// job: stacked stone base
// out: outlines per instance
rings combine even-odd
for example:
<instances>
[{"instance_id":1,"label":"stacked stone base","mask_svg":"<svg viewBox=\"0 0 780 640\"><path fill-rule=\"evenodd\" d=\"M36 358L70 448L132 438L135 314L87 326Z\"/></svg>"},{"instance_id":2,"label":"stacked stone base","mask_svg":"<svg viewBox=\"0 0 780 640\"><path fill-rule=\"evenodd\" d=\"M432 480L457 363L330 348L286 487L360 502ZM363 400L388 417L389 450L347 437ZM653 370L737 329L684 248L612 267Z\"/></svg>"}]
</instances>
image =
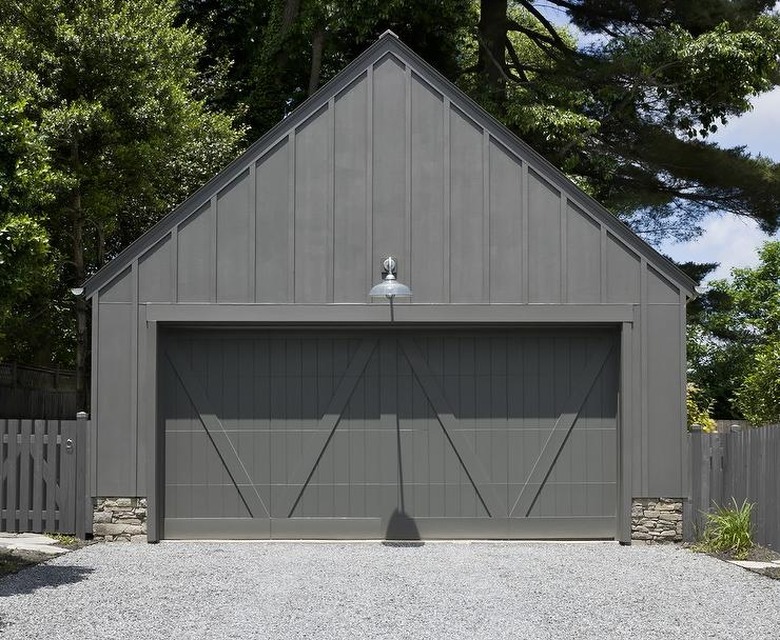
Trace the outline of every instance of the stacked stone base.
<instances>
[{"instance_id":1,"label":"stacked stone base","mask_svg":"<svg viewBox=\"0 0 780 640\"><path fill-rule=\"evenodd\" d=\"M683 503L681 499L650 498L635 498L632 505L632 540L648 543L656 543L683 542Z\"/></svg>"},{"instance_id":2,"label":"stacked stone base","mask_svg":"<svg viewBox=\"0 0 780 640\"><path fill-rule=\"evenodd\" d=\"M95 499L93 507L93 538L98 541L115 542L146 542L147 522L147 503L146 498L106 497Z\"/></svg>"},{"instance_id":3,"label":"stacked stone base","mask_svg":"<svg viewBox=\"0 0 780 640\"><path fill-rule=\"evenodd\" d=\"M147 542L147 502L145 498L106 497L94 499L93 536L95 540L110 542ZM632 505L632 541L649 543L668 543L683 542L683 504L681 499L649 498L635 498Z\"/></svg>"}]
</instances>

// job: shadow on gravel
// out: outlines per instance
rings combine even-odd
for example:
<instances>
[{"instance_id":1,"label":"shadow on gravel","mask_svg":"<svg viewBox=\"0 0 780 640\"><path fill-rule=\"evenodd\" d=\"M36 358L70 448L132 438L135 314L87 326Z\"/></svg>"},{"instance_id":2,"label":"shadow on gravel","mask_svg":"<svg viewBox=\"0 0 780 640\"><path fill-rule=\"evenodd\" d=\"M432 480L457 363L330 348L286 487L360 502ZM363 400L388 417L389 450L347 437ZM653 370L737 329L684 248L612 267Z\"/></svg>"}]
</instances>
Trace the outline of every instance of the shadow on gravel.
<instances>
[{"instance_id":1,"label":"shadow on gravel","mask_svg":"<svg viewBox=\"0 0 780 640\"><path fill-rule=\"evenodd\" d=\"M79 582L87 578L94 570L93 568L75 565L71 566L61 566L41 564L8 576L0 580L0 597L6 597L16 595L32 593L38 589L48 587L58 587Z\"/></svg>"}]
</instances>

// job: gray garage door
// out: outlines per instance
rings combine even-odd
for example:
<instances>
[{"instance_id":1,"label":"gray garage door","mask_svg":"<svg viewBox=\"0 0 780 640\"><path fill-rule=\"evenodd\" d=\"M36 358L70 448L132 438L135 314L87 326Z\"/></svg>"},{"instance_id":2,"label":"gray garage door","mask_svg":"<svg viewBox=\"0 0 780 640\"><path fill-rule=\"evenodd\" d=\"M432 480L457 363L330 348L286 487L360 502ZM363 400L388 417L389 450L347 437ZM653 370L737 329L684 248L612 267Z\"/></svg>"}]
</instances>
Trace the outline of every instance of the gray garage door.
<instances>
[{"instance_id":1,"label":"gray garage door","mask_svg":"<svg viewBox=\"0 0 780 640\"><path fill-rule=\"evenodd\" d=\"M617 460L616 426L618 349L612 332L386 331L344 332L328 331L286 332L233 330L179 331L164 337L160 397L164 423L164 537L345 538L613 538L616 532Z\"/></svg>"}]
</instances>

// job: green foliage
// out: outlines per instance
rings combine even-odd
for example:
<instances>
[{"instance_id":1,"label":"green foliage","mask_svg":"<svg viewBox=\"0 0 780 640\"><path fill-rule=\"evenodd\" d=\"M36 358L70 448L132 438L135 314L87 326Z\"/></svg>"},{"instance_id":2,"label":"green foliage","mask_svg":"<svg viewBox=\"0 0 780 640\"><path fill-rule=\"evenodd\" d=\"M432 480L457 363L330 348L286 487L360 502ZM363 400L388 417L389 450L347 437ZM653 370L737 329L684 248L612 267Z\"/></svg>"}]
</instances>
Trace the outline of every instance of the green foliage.
<instances>
[{"instance_id":1,"label":"green foliage","mask_svg":"<svg viewBox=\"0 0 780 640\"><path fill-rule=\"evenodd\" d=\"M733 507L726 507L715 505L715 511L706 514L706 525L700 540L696 546L696 550L712 553L720 553L727 554L735 559L744 559L754 546L751 516L755 504L744 501L741 506L737 505L736 500L732 498Z\"/></svg>"},{"instance_id":2,"label":"green foliage","mask_svg":"<svg viewBox=\"0 0 780 640\"><path fill-rule=\"evenodd\" d=\"M479 19L471 0L363 0L359 2L280 0L180 0L180 18L195 26L206 37L206 48L199 67L205 72L216 64L228 63L226 83L208 99L221 109L238 115L249 128L250 137L256 139L309 96L313 72L313 42L318 31L323 35L322 65L313 88L320 86L337 73L387 29L391 29L418 53L453 80L459 75L460 48L468 31Z\"/></svg>"},{"instance_id":3,"label":"green foliage","mask_svg":"<svg viewBox=\"0 0 780 640\"><path fill-rule=\"evenodd\" d=\"M17 287L11 315L1 318L5 356L46 363L53 357L66 365L73 352L73 301L67 290L102 265L223 166L237 149L243 134L230 117L209 109L202 97L205 82L196 71L204 45L202 37L185 25L176 26L177 5L174 0L141 0L131 3L118 0L30 0L0 3L0 75L4 88L0 101L0 224L8 225L14 240L15 261L28 257L0 278L13 279ZM51 290L43 292L38 285L48 281ZM35 243L23 240L32 233Z\"/></svg>"},{"instance_id":4,"label":"green foliage","mask_svg":"<svg viewBox=\"0 0 780 640\"><path fill-rule=\"evenodd\" d=\"M780 340L780 242L772 241L764 244L759 251L759 264L752 268L733 269L731 280L719 280L711 283L710 290L697 300L689 330L689 377L706 395L714 400L716 416L726 418L738 418L743 416L757 424L776 421L778 417L776 382L771 377L776 370Z\"/></svg>"},{"instance_id":5,"label":"green foliage","mask_svg":"<svg viewBox=\"0 0 780 640\"><path fill-rule=\"evenodd\" d=\"M46 308L46 298L50 291L53 283L54 270L51 263L48 235L40 225L27 215L20 215L8 218L0 224L0 359L13 357L12 344L8 337L21 334L34 338L39 328L37 324L30 326L28 312L32 310L39 311Z\"/></svg>"},{"instance_id":6,"label":"green foliage","mask_svg":"<svg viewBox=\"0 0 780 640\"><path fill-rule=\"evenodd\" d=\"M79 544L79 539L76 537L71 535L59 533L46 532L45 535L57 541L58 544L62 546L74 546Z\"/></svg>"},{"instance_id":7,"label":"green foliage","mask_svg":"<svg viewBox=\"0 0 780 640\"><path fill-rule=\"evenodd\" d=\"M716 423L711 416L713 402L704 395L701 389L692 383L688 383L686 389L686 398L687 424L689 428L693 425L699 425L703 431L707 433L712 433L716 431Z\"/></svg>"},{"instance_id":8,"label":"green foliage","mask_svg":"<svg viewBox=\"0 0 780 640\"><path fill-rule=\"evenodd\" d=\"M736 404L745 417L754 425L776 424L780 423L780 336L758 348L753 356L748 373L736 393Z\"/></svg>"}]
</instances>

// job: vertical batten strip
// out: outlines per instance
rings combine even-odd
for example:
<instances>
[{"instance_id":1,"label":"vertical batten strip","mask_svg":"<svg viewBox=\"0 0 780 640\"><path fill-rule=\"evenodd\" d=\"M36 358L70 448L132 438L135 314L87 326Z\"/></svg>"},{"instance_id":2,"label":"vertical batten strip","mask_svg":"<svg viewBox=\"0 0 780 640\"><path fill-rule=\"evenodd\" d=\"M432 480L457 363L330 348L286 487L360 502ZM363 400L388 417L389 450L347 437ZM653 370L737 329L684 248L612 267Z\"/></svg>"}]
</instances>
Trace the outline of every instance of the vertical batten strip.
<instances>
[{"instance_id":1,"label":"vertical batten strip","mask_svg":"<svg viewBox=\"0 0 780 640\"><path fill-rule=\"evenodd\" d=\"M131 294L132 298L131 311L131 317L130 376L131 385L130 394L130 426L132 434L130 440L130 458L133 462L131 474L134 491L137 496L138 440L139 386L138 347L139 341L138 337L139 327L138 317L139 295L139 265L137 257L132 263L131 274Z\"/></svg>"},{"instance_id":2,"label":"vertical batten strip","mask_svg":"<svg viewBox=\"0 0 780 640\"><path fill-rule=\"evenodd\" d=\"M209 300L213 303L217 303L217 277L218 259L217 250L218 218L218 213L217 209L218 203L217 195L215 193L210 200L210 210L212 231L212 235L210 249L212 262L210 272L210 285Z\"/></svg>"},{"instance_id":3,"label":"vertical batten strip","mask_svg":"<svg viewBox=\"0 0 780 640\"><path fill-rule=\"evenodd\" d=\"M451 108L450 99L445 95L442 102L443 110L443 150L443 204L444 208L443 223L443 302L451 302L450 281L451 267L450 263L451 241L450 235L451 199L451 150L450 146L451 124Z\"/></svg>"},{"instance_id":4,"label":"vertical batten strip","mask_svg":"<svg viewBox=\"0 0 780 640\"><path fill-rule=\"evenodd\" d=\"M171 300L174 304L178 302L178 245L179 225L175 225L172 229L170 234L171 248Z\"/></svg>"},{"instance_id":5,"label":"vertical batten strip","mask_svg":"<svg viewBox=\"0 0 780 640\"><path fill-rule=\"evenodd\" d=\"M412 102L411 98L412 88L412 78L410 65L405 64L404 86L405 90L405 147L404 151L405 163L405 217L404 240L403 271L407 282L412 286L412 267L411 263L412 257L412 169L411 145L412 133Z\"/></svg>"},{"instance_id":6,"label":"vertical batten strip","mask_svg":"<svg viewBox=\"0 0 780 640\"><path fill-rule=\"evenodd\" d=\"M257 222L256 191L256 162L252 161L249 166L248 228L248 241L249 245L248 266L248 284L247 299L251 302L257 302L256 297L257 250L256 234Z\"/></svg>"},{"instance_id":7,"label":"vertical batten strip","mask_svg":"<svg viewBox=\"0 0 780 640\"><path fill-rule=\"evenodd\" d=\"M295 130L292 128L288 136L288 159L289 163L288 174L289 178L288 189L288 269L287 302L295 302L295 206L296 144Z\"/></svg>"},{"instance_id":8,"label":"vertical batten strip","mask_svg":"<svg viewBox=\"0 0 780 640\"><path fill-rule=\"evenodd\" d=\"M483 130L483 145L482 154L483 174L482 178L483 198L482 243L482 267L483 275L482 294L481 299L483 303L489 303L491 298L490 291L490 135L486 127Z\"/></svg>"},{"instance_id":9,"label":"vertical batten strip","mask_svg":"<svg viewBox=\"0 0 780 640\"><path fill-rule=\"evenodd\" d=\"M567 198L565 192L561 188L560 193L560 254L561 258L560 279L560 303L568 303L568 240L567 235L568 231Z\"/></svg>"},{"instance_id":10,"label":"vertical batten strip","mask_svg":"<svg viewBox=\"0 0 780 640\"><path fill-rule=\"evenodd\" d=\"M607 234L606 225L600 222L599 224L600 232L600 301L603 303L607 302L608 295L607 286Z\"/></svg>"},{"instance_id":11,"label":"vertical batten strip","mask_svg":"<svg viewBox=\"0 0 780 640\"><path fill-rule=\"evenodd\" d=\"M648 411L648 400L646 390L648 382L648 267L646 258L640 257L640 289L641 323L640 327L641 335L641 383L639 387L641 391L641 430L642 436L641 440L642 446L642 496L647 495L649 480L648 466L649 462L648 441L649 418Z\"/></svg>"},{"instance_id":12,"label":"vertical batten strip","mask_svg":"<svg viewBox=\"0 0 780 640\"><path fill-rule=\"evenodd\" d=\"M331 96L328 102L327 129L327 154L328 162L327 201L326 205L327 211L327 241L326 258L328 266L328 275L326 283L326 301L330 303L334 302L335 252L335 148L335 97Z\"/></svg>"},{"instance_id":13,"label":"vertical batten strip","mask_svg":"<svg viewBox=\"0 0 780 640\"><path fill-rule=\"evenodd\" d=\"M521 183L520 205L521 227L521 239L520 243L521 259L520 290L520 303L529 303L529 242L528 238L529 232L529 207L530 203L529 194L529 184L528 167L527 162L523 159L521 167L520 185Z\"/></svg>"},{"instance_id":14,"label":"vertical batten strip","mask_svg":"<svg viewBox=\"0 0 780 640\"><path fill-rule=\"evenodd\" d=\"M367 111L366 124L367 129L366 160L366 256L365 292L368 292L373 283L374 260L373 241L373 86L374 80L373 76L374 64L370 64L367 70L367 94L366 107Z\"/></svg>"}]
</instances>

